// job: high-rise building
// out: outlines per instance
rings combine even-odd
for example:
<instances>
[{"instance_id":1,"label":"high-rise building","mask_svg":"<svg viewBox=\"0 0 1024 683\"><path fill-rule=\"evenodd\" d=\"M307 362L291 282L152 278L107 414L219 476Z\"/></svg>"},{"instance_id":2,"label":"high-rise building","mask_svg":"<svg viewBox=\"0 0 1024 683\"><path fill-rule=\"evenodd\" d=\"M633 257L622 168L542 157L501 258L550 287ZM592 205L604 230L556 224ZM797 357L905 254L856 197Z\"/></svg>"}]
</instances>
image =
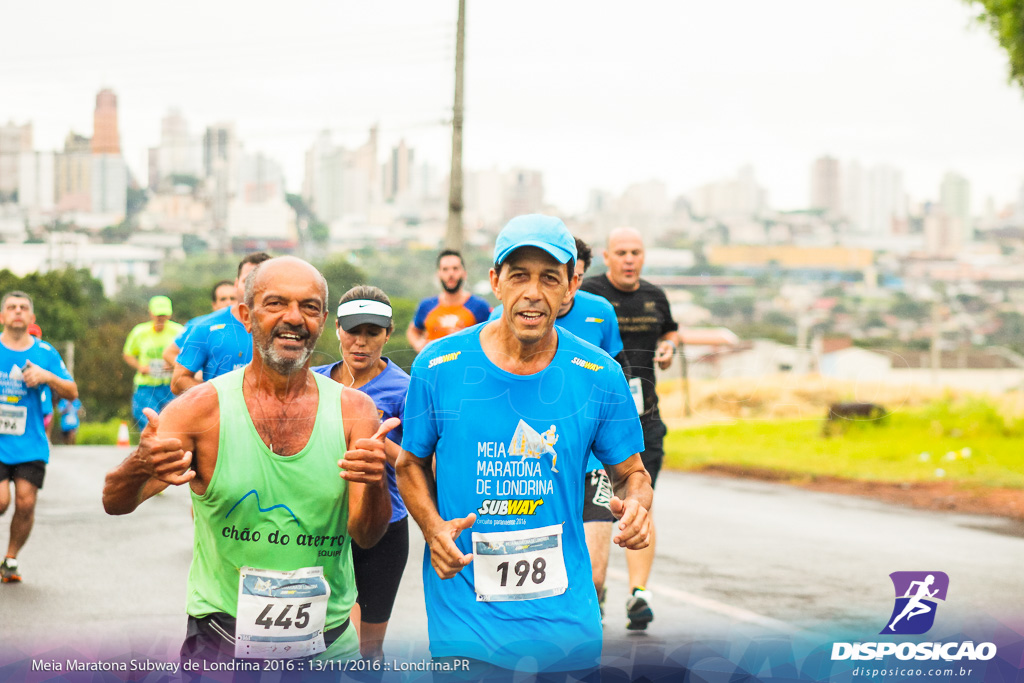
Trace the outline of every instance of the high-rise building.
<instances>
[{"instance_id":1,"label":"high-rise building","mask_svg":"<svg viewBox=\"0 0 1024 683\"><path fill-rule=\"evenodd\" d=\"M823 209L830 214L837 215L841 212L842 198L840 180L840 164L838 160L829 156L825 156L816 160L812 166L810 207L816 209Z\"/></svg>"},{"instance_id":2,"label":"high-rise building","mask_svg":"<svg viewBox=\"0 0 1024 683\"><path fill-rule=\"evenodd\" d=\"M171 109L161 121L161 138L156 157L157 185L173 176L185 176L200 177L202 170L202 151L199 138L191 135L186 121L179 110Z\"/></svg>"},{"instance_id":3,"label":"high-rise building","mask_svg":"<svg viewBox=\"0 0 1024 683\"><path fill-rule=\"evenodd\" d=\"M0 125L0 203L11 200L19 185L19 161L21 154L32 150L32 123L20 125L11 122L5 125Z\"/></svg>"},{"instance_id":4,"label":"high-rise building","mask_svg":"<svg viewBox=\"0 0 1024 683\"><path fill-rule=\"evenodd\" d=\"M333 144L330 131L325 130L318 135L305 155L305 172L303 182L303 196L307 204L319 220L325 223L341 218L343 211L342 206L341 179L346 153L344 148Z\"/></svg>"},{"instance_id":5,"label":"high-rise building","mask_svg":"<svg viewBox=\"0 0 1024 683\"><path fill-rule=\"evenodd\" d=\"M491 226L500 227L505 217L504 199L505 193L505 183L504 174L495 167L487 169L466 172L464 176L464 206L463 217L466 225L474 227Z\"/></svg>"},{"instance_id":6,"label":"high-rise building","mask_svg":"<svg viewBox=\"0 0 1024 683\"><path fill-rule=\"evenodd\" d=\"M55 208L55 157L53 152L28 151L21 154L19 166L18 204L24 208L33 211L49 212Z\"/></svg>"},{"instance_id":7,"label":"high-rise building","mask_svg":"<svg viewBox=\"0 0 1024 683\"><path fill-rule=\"evenodd\" d=\"M108 222L113 223L119 222L124 219L127 211L127 197L128 175L126 165L121 154L92 154L91 184L91 212L98 214L109 215Z\"/></svg>"},{"instance_id":8,"label":"high-rise building","mask_svg":"<svg viewBox=\"0 0 1024 683\"><path fill-rule=\"evenodd\" d=\"M961 244L973 241L973 223L971 215L970 196L970 185L967 179L954 172L947 172L944 177L940 186L940 203L954 230L959 231Z\"/></svg>"},{"instance_id":9,"label":"high-rise building","mask_svg":"<svg viewBox=\"0 0 1024 683\"><path fill-rule=\"evenodd\" d=\"M96 95L96 104L94 112L94 132L92 140L92 154L120 154L120 146L117 113L117 96L111 89L103 89Z\"/></svg>"},{"instance_id":10,"label":"high-rise building","mask_svg":"<svg viewBox=\"0 0 1024 683\"><path fill-rule=\"evenodd\" d=\"M272 198L284 196L284 180L282 166L262 153L242 155L239 167L239 194L244 201L251 203L260 203Z\"/></svg>"},{"instance_id":11,"label":"high-rise building","mask_svg":"<svg viewBox=\"0 0 1024 683\"><path fill-rule=\"evenodd\" d=\"M203 171L209 184L214 225L218 228L224 228L227 218L229 204L238 191L238 166L240 162L241 146L236 136L233 123L220 123L207 127L203 139Z\"/></svg>"},{"instance_id":12,"label":"high-rise building","mask_svg":"<svg viewBox=\"0 0 1024 683\"><path fill-rule=\"evenodd\" d=\"M240 146L235 133L234 124L230 122L208 125L203 138L203 171L207 177L215 175L218 169L224 166L233 167L237 164Z\"/></svg>"},{"instance_id":13,"label":"high-rise building","mask_svg":"<svg viewBox=\"0 0 1024 683\"><path fill-rule=\"evenodd\" d=\"M412 149L408 147L403 138L398 145L392 148L390 157L384 165L383 180L383 200L391 202L399 201L407 197L410 191L414 155Z\"/></svg>"},{"instance_id":14,"label":"high-rise building","mask_svg":"<svg viewBox=\"0 0 1024 683\"><path fill-rule=\"evenodd\" d=\"M354 151L332 143L330 131L322 131L306 154L303 194L311 209L319 220L329 224L344 220L360 220L369 216L372 208L379 205L383 194L381 169L376 161L377 141L377 127L372 127L366 142Z\"/></svg>"},{"instance_id":15,"label":"high-rise building","mask_svg":"<svg viewBox=\"0 0 1024 683\"><path fill-rule=\"evenodd\" d=\"M842 180L841 213L846 219L851 232L866 232L867 202L867 195L865 187L865 176L863 168L857 159L845 164L842 170Z\"/></svg>"},{"instance_id":16,"label":"high-rise building","mask_svg":"<svg viewBox=\"0 0 1024 683\"><path fill-rule=\"evenodd\" d=\"M901 172L893 167L886 165L876 165L865 172L865 213L863 231L877 237L888 237L900 232L901 226L905 225L907 217L907 202Z\"/></svg>"},{"instance_id":17,"label":"high-rise building","mask_svg":"<svg viewBox=\"0 0 1024 683\"><path fill-rule=\"evenodd\" d=\"M55 157L55 196L58 210L64 212L87 212L91 210L92 200L92 190L91 186L92 166L91 139L70 131L65 140L64 150Z\"/></svg>"},{"instance_id":18,"label":"high-rise building","mask_svg":"<svg viewBox=\"0 0 1024 683\"><path fill-rule=\"evenodd\" d=\"M281 248L293 246L296 239L296 215L285 200L283 172L279 164L262 153L242 154L239 165L239 193L230 200L225 228L228 236L255 244L260 240L282 240Z\"/></svg>"},{"instance_id":19,"label":"high-rise building","mask_svg":"<svg viewBox=\"0 0 1024 683\"><path fill-rule=\"evenodd\" d=\"M692 205L695 212L702 216L713 216L721 218L756 216L767 207L767 193L756 181L753 166L747 165L740 168L735 178L726 179L702 186L693 192Z\"/></svg>"},{"instance_id":20,"label":"high-rise building","mask_svg":"<svg viewBox=\"0 0 1024 683\"><path fill-rule=\"evenodd\" d=\"M353 201L353 205L362 205L354 213L367 216L370 206L379 204L382 196L382 189L379 181L378 146L378 127L375 125L370 128L368 140L361 146L352 152L351 169L354 175L351 185L356 191ZM365 184L366 190L359 189Z\"/></svg>"},{"instance_id":21,"label":"high-rise building","mask_svg":"<svg viewBox=\"0 0 1024 683\"><path fill-rule=\"evenodd\" d=\"M514 169L506 175L505 194L505 215L503 221L518 215L540 212L543 208L544 194L543 175L541 171L522 169Z\"/></svg>"}]
</instances>

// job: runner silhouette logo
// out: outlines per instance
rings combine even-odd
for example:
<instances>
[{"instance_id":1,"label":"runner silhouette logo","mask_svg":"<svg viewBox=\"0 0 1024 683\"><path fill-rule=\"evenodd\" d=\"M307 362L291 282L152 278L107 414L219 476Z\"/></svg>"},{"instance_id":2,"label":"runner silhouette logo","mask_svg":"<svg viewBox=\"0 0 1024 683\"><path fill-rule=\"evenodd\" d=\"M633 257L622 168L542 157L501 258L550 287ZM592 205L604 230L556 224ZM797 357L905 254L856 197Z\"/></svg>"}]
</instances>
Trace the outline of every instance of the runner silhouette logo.
<instances>
[{"instance_id":1,"label":"runner silhouette logo","mask_svg":"<svg viewBox=\"0 0 1024 683\"><path fill-rule=\"evenodd\" d=\"M893 583L895 594L895 604L886 626L879 634L896 634L913 635L926 633L933 625L937 608L937 601L945 601L949 584L948 574L938 571L901 571L891 573L890 577Z\"/></svg>"}]
</instances>

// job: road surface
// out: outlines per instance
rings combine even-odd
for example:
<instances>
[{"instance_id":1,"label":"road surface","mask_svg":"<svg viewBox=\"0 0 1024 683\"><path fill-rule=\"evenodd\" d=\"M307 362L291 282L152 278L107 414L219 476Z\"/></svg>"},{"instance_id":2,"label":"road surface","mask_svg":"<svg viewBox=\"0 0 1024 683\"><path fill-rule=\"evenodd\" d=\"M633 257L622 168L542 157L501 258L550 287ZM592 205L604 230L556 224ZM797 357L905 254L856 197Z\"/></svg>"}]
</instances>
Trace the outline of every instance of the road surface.
<instances>
[{"instance_id":1,"label":"road surface","mask_svg":"<svg viewBox=\"0 0 1024 683\"><path fill-rule=\"evenodd\" d=\"M1001 623L1024 633L1024 540L1017 525L1002 519L906 509L870 500L812 492L771 483L663 471L656 496L657 558L650 587L654 595L655 620L645 635L625 632L626 573L622 552L613 548L606 623L606 661L614 662L706 643L748 643L774 639L811 648L837 640L875 640L891 612L894 595L889 573L904 570L945 571L950 577L949 596L937 616L935 636ZM180 487L150 500L129 516L107 517L99 498L104 474L128 453L112 447L55 447L39 502L34 532L20 557L25 583L0 585L0 680L20 661L54 655L99 659L132 656L174 660L184 634L185 581L192 550L188 494ZM385 649L391 654L413 658L426 651L426 624L420 575L422 539L413 524L410 555ZM0 542L5 542L11 511L0 518Z\"/></svg>"}]
</instances>

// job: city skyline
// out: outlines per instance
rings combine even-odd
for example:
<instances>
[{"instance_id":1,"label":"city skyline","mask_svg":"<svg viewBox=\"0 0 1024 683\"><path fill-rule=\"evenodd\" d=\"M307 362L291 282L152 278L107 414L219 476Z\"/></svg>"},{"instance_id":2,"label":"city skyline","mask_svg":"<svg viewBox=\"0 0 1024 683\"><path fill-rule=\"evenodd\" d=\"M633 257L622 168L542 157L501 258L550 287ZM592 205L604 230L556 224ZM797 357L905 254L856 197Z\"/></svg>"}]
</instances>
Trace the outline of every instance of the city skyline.
<instances>
[{"instance_id":1,"label":"city skyline","mask_svg":"<svg viewBox=\"0 0 1024 683\"><path fill-rule=\"evenodd\" d=\"M547 199L565 212L582 210L592 187L620 193L632 183L661 178L675 197L752 164L773 208L805 208L808 204L808 168L823 154L865 165L887 164L902 170L912 202L937 199L944 175L952 171L972 181L972 210L977 215L990 195L999 208L1016 199L1024 168L1014 154L1024 140L1024 105L1019 91L1006 83L1006 58L984 29L970 27L971 10L955 0L890 6L874 0L821 7L803 0L793 0L769 7L740 3L740 23L731 10L652 3L615 16L595 11L581 17L565 6L470 4L467 11L466 168L530 168L544 172ZM357 148L370 126L378 122L384 150L405 139L421 159L447 170L453 56L455 3L400 4L402 12L356 12L352 6L305 3L275 24L265 7L243 12L230 2L212 9L185 2L141 35L138 22L115 18L92 30L89 44L60 40L75 27L80 7L66 3L57 20L42 18L39 8L18 6L13 15L25 28L0 47L0 67L7 94L0 119L34 123L35 149L59 149L68 131L90 132L94 93L108 86L118 95L122 149L136 179L146 184L146 150L160 142L160 121L171 107L181 110L194 135L215 122L235 121L248 153L262 152L282 163L289 192L302 188L304 153L320 130L330 129L340 144ZM48 30L45 44L36 26Z\"/></svg>"}]
</instances>

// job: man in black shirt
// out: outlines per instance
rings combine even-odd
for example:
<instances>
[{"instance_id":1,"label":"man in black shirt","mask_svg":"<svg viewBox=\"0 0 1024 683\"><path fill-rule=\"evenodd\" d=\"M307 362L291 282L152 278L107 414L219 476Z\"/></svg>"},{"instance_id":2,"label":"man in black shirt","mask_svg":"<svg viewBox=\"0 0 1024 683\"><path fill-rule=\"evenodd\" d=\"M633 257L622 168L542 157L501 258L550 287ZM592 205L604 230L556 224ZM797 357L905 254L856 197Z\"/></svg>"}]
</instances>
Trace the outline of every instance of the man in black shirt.
<instances>
[{"instance_id":1,"label":"man in black shirt","mask_svg":"<svg viewBox=\"0 0 1024 683\"><path fill-rule=\"evenodd\" d=\"M644 260L644 250L642 236L632 228L620 228L610 232L604 258L608 270L606 274L584 279L580 289L606 298L615 307L628 367L624 367L640 416L646 450L640 455L655 485L664 455L663 444L666 428L660 417L655 389L655 362L663 370L670 368L678 340L678 326L672 319L668 301L662 289L640 278ZM650 592L645 588L654 558L655 537L653 519L650 545L643 550L627 551L627 562L632 595L627 602L628 630L644 630L653 618Z\"/></svg>"}]
</instances>

